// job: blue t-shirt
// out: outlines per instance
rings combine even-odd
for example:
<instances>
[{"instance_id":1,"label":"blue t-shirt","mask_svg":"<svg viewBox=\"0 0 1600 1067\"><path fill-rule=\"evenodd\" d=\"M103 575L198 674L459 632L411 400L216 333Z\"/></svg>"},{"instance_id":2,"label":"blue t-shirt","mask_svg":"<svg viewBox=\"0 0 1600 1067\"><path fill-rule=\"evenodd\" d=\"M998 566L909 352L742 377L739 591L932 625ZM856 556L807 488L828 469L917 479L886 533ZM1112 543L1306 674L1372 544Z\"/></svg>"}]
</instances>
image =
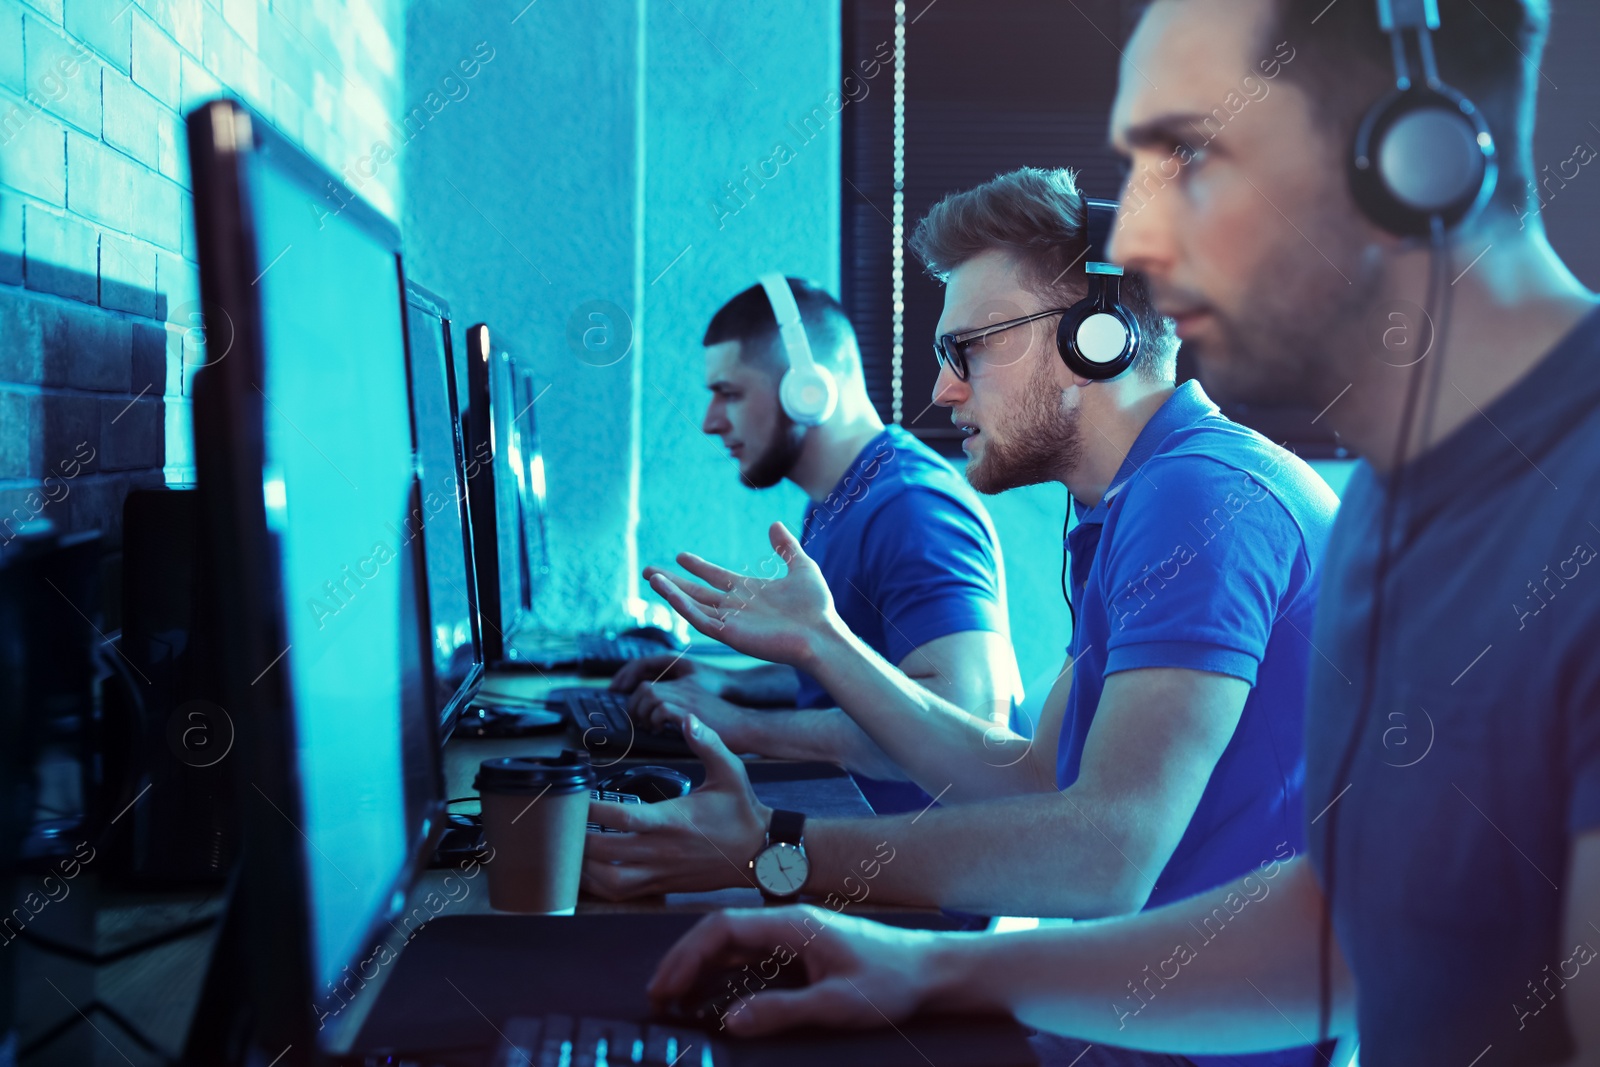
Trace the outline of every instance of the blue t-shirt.
<instances>
[{"instance_id":1,"label":"blue t-shirt","mask_svg":"<svg viewBox=\"0 0 1600 1067\"><path fill-rule=\"evenodd\" d=\"M1320 562L1338 503L1324 482L1300 459L1221 415L1195 380L1180 386L1144 427L1103 499L1093 509L1082 509L1068 538L1077 624L1070 649L1074 670L1058 752L1057 783L1063 789L1073 784L1108 674L1144 668L1178 668L1236 676L1252 685L1235 729L1172 856L1156 877L1146 908L1160 907L1273 866L1303 850L1303 712ZM1196 1064L1309 1065L1320 1062L1314 1049L1303 1048L1261 1055L1191 1057ZM1202 954L1204 942L1227 936L1225 924L1249 904L1196 928L1189 950Z\"/></svg>"},{"instance_id":2,"label":"blue t-shirt","mask_svg":"<svg viewBox=\"0 0 1600 1067\"><path fill-rule=\"evenodd\" d=\"M981 630L1009 636L999 542L988 515L967 481L939 456L899 426L891 425L869 443L823 502L810 502L802 524L801 544L821 570L842 619L852 632L894 665L922 644L955 633ZM892 783L856 776L865 794L878 813L921 809L931 799L912 783ZM799 671L799 707L829 707L837 704L810 675Z\"/></svg>"},{"instance_id":3,"label":"blue t-shirt","mask_svg":"<svg viewBox=\"0 0 1600 1067\"><path fill-rule=\"evenodd\" d=\"M1573 1053L1568 982L1600 982L1600 932L1586 927L1576 945L1562 941L1563 891L1570 888L1569 850L1575 837L1600 827L1600 427L1600 312L1594 313L1517 384L1406 468L1401 483L1375 665L1366 658L1382 512L1393 483L1362 463L1351 481L1329 551L1315 641L1326 656L1314 660L1308 710L1308 813L1332 805L1311 827L1311 857L1327 891L1329 827L1337 837L1332 902L1336 935L1359 989L1358 1019L1363 1067L1438 1064L1489 1066L1564 1063ZM1347 773L1338 771L1361 714L1361 730ZM1360 709L1369 668L1373 671L1371 704Z\"/></svg>"}]
</instances>

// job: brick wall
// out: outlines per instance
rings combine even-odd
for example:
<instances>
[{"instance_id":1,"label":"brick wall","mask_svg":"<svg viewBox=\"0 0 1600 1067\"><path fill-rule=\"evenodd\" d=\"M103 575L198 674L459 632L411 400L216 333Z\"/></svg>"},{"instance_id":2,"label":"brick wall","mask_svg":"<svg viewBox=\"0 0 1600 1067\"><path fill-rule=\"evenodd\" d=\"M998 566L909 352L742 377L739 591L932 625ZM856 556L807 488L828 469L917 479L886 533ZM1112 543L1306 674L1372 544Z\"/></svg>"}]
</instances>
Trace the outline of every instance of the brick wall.
<instances>
[{"instance_id":1,"label":"brick wall","mask_svg":"<svg viewBox=\"0 0 1600 1067\"><path fill-rule=\"evenodd\" d=\"M183 113L219 93L236 94L392 217L398 215L398 167L355 171L402 109L403 0L0 0L0 542L9 539L20 522L36 515L69 530L100 528L117 544L122 500L130 488L193 480L189 389L205 340L196 315L198 286Z\"/></svg>"}]
</instances>

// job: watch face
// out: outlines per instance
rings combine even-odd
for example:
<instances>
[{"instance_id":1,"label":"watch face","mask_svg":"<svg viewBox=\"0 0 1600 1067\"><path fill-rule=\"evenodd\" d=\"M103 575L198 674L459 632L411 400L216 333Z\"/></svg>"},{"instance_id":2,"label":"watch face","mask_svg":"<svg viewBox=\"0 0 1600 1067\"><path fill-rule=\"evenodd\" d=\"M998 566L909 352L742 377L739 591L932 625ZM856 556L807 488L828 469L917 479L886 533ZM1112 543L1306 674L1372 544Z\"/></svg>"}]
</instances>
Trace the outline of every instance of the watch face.
<instances>
[{"instance_id":1,"label":"watch face","mask_svg":"<svg viewBox=\"0 0 1600 1067\"><path fill-rule=\"evenodd\" d=\"M802 849L792 844L781 842L770 846L757 855L753 863L756 880L763 890L774 896L790 896L799 892L809 873L809 860Z\"/></svg>"}]
</instances>

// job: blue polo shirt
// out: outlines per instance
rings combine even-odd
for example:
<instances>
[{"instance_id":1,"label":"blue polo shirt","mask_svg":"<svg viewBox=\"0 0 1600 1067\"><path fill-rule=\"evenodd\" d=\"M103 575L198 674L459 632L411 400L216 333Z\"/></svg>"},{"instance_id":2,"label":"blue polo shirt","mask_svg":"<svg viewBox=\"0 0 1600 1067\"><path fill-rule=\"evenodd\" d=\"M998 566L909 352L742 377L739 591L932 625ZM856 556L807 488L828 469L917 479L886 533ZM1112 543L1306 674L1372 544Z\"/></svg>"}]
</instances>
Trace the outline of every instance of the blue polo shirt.
<instances>
[{"instance_id":1,"label":"blue polo shirt","mask_svg":"<svg viewBox=\"0 0 1600 1067\"><path fill-rule=\"evenodd\" d=\"M1562 916L1573 839L1600 828L1600 433L1600 317L1598 310L1498 399L1470 398L1482 411L1410 464L1400 481L1376 661L1366 660L1383 511L1396 483L1362 463L1351 481L1329 551L1315 640L1327 656L1313 661L1308 709L1308 813L1327 808L1311 827L1311 857L1327 892L1330 830L1336 838L1332 904L1336 936L1356 979L1363 1067L1442 1064L1496 1067L1567 1062L1574 1052L1569 1013L1576 1003L1568 984L1600 982L1600 929L1582 923L1575 942L1563 940ZM1348 771L1339 773L1347 747L1354 744Z\"/></svg>"},{"instance_id":2,"label":"blue polo shirt","mask_svg":"<svg viewBox=\"0 0 1600 1067\"><path fill-rule=\"evenodd\" d=\"M1221 415L1195 380L1180 386L1143 428L1107 492L1093 509L1078 508L1077 525L1068 536L1077 624L1070 649L1074 670L1058 752L1057 783L1063 789L1074 783L1107 675L1137 668L1179 668L1228 675L1252 684L1240 717L1174 853L1156 877L1146 908L1180 900L1276 864L1303 851L1303 714L1319 566L1338 503L1328 486L1300 459ZM1313 1049L1234 1057L1190 1057L1198 1064L1309 1065L1318 1061ZM1204 942L1227 935L1225 917L1198 927L1189 949L1202 954Z\"/></svg>"},{"instance_id":3,"label":"blue polo shirt","mask_svg":"<svg viewBox=\"0 0 1600 1067\"><path fill-rule=\"evenodd\" d=\"M809 502L802 525L801 544L821 570L842 619L852 632L894 665L915 649L936 638L967 631L987 631L1009 636L999 542L988 515L967 481L939 456L899 426L893 424L867 444L825 500ZM888 783L857 775L857 782L877 812L917 810L929 803L928 795L911 783ZM837 704L810 675L799 671L799 707L831 707Z\"/></svg>"}]
</instances>

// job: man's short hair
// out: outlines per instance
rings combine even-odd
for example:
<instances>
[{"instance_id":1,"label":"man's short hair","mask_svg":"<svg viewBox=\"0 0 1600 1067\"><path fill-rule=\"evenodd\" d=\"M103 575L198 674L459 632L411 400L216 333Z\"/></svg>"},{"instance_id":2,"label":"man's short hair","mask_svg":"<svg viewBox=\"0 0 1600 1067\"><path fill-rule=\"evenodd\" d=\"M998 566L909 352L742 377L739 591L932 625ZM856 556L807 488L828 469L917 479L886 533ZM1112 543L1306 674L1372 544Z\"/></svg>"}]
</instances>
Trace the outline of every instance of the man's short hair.
<instances>
[{"instance_id":1,"label":"man's short hair","mask_svg":"<svg viewBox=\"0 0 1600 1067\"><path fill-rule=\"evenodd\" d=\"M1501 173L1493 203L1518 214L1524 213L1534 175L1532 144L1540 62L1550 27L1550 0L1440 0L1441 29L1432 35L1441 79L1467 96L1482 113L1497 143ZM1301 84L1322 119L1338 132L1340 148L1352 144L1357 126L1367 109L1395 86L1395 70L1389 37L1379 29L1375 5L1368 0L1327 5L1316 0L1275 0L1275 17L1263 43L1267 48L1286 40L1297 52L1295 60L1282 66L1284 76Z\"/></svg>"},{"instance_id":2,"label":"man's short hair","mask_svg":"<svg viewBox=\"0 0 1600 1067\"><path fill-rule=\"evenodd\" d=\"M758 283L744 290L728 301L716 312L706 330L702 343L706 347L730 341L741 342L740 360L778 374L788 367L788 359L780 341L777 319L764 289ZM853 328L840 303L824 290L803 279L788 277L787 284L796 301L814 361L835 371L848 370L860 362Z\"/></svg>"},{"instance_id":3,"label":"man's short hair","mask_svg":"<svg viewBox=\"0 0 1600 1067\"><path fill-rule=\"evenodd\" d=\"M973 189L950 194L934 206L916 228L910 243L932 277L943 283L956 268L987 251L1008 253L1020 265L1024 285L1054 306L1069 306L1086 297L1087 283L1080 265L1086 251L1085 204L1072 170L1029 168L1004 173ZM1134 272L1121 281L1121 303L1136 317L1143 337L1142 350L1134 369L1142 380L1154 382L1174 379L1178 343L1170 322L1155 312L1147 282Z\"/></svg>"}]
</instances>

